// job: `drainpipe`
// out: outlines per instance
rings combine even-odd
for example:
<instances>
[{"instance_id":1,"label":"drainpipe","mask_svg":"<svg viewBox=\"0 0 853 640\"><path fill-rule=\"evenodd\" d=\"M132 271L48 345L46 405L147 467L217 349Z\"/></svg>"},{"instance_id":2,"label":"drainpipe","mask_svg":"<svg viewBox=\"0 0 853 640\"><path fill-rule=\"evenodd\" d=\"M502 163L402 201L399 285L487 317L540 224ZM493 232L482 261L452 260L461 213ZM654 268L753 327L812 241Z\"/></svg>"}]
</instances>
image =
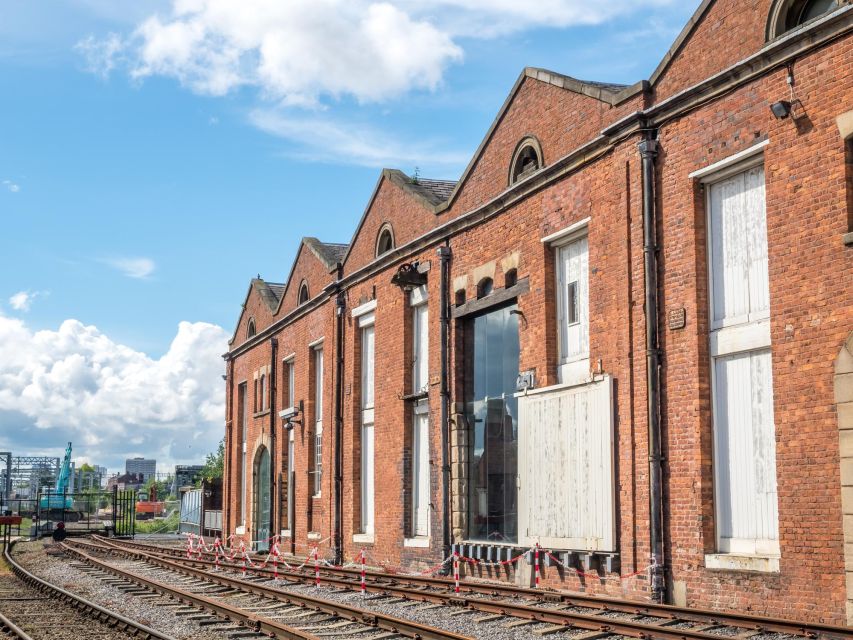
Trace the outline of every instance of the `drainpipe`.
<instances>
[{"instance_id":1,"label":"drainpipe","mask_svg":"<svg viewBox=\"0 0 853 640\"><path fill-rule=\"evenodd\" d=\"M651 569L651 598L656 602L667 601L663 547L663 507L660 411L660 354L658 334L658 251L656 225L655 162L659 149L655 130L646 130L645 139L638 145L642 161L645 298L646 349L647 369L649 474L650 492L649 498Z\"/></svg>"},{"instance_id":2,"label":"drainpipe","mask_svg":"<svg viewBox=\"0 0 853 640\"><path fill-rule=\"evenodd\" d=\"M279 523L277 519L277 510L279 485L277 481L276 462L276 431L275 427L277 415L276 408L276 368L278 339L273 336L270 340L271 350L271 365L269 379L269 392L270 396L269 407L270 429L270 480L272 489L271 494L270 517L270 536L277 535L276 531L280 531Z\"/></svg>"},{"instance_id":3,"label":"drainpipe","mask_svg":"<svg viewBox=\"0 0 853 640\"><path fill-rule=\"evenodd\" d=\"M449 456L449 386L448 382L449 370L448 358L449 342L449 294L450 262L452 254L448 238L443 246L439 247L438 254L440 261L440 342L441 364L440 381L442 458L443 512L443 558L449 557L451 544L450 484L451 478Z\"/></svg>"},{"instance_id":4,"label":"drainpipe","mask_svg":"<svg viewBox=\"0 0 853 640\"><path fill-rule=\"evenodd\" d=\"M230 426L230 433L226 433L227 442L226 451L226 458L223 464L223 477L224 483L227 479L227 489L225 497L230 511L231 497L234 493L231 477L232 464L231 457L234 444L234 437L235 427L233 422L234 414L234 360L229 357L228 360L227 383L228 389L228 422ZM230 524L227 518L223 518L224 522L224 529L223 533L226 538L231 534ZM229 511L228 517L232 516Z\"/></svg>"},{"instance_id":5,"label":"drainpipe","mask_svg":"<svg viewBox=\"0 0 853 640\"><path fill-rule=\"evenodd\" d=\"M344 291L338 290L336 297L336 342L335 405L335 496L334 529L335 564L339 566L343 564L343 538L342 534L343 502L343 388L344 362L343 334L345 326L346 295ZM343 275L342 264L338 262L337 269L337 279L341 279Z\"/></svg>"}]
</instances>

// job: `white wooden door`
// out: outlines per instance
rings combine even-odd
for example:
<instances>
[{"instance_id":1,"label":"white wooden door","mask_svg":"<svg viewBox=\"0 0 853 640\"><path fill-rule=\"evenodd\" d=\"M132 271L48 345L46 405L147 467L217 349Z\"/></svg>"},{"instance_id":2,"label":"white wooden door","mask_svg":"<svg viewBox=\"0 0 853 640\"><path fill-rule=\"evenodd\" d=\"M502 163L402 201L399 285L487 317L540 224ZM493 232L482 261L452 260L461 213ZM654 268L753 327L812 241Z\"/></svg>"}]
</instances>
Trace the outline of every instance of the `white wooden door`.
<instances>
[{"instance_id":1,"label":"white wooden door","mask_svg":"<svg viewBox=\"0 0 853 640\"><path fill-rule=\"evenodd\" d=\"M429 463L429 420L428 407L425 403L415 408L413 427L413 480L414 484L413 489L413 530L415 536L424 537L429 535L430 474Z\"/></svg>"},{"instance_id":2,"label":"white wooden door","mask_svg":"<svg viewBox=\"0 0 853 640\"><path fill-rule=\"evenodd\" d=\"M375 474L374 467L375 460L374 445L374 388L375 368L374 363L375 355L374 348L375 332L372 315L360 317L362 358L361 369L362 387L361 400L362 408L361 453L361 526L363 534L374 534L374 478Z\"/></svg>"},{"instance_id":3,"label":"white wooden door","mask_svg":"<svg viewBox=\"0 0 853 640\"><path fill-rule=\"evenodd\" d=\"M588 238L581 237L557 249L557 299L559 335L560 367L560 381L564 382L585 377L589 368L583 363L589 359L589 271Z\"/></svg>"},{"instance_id":4,"label":"white wooden door","mask_svg":"<svg viewBox=\"0 0 853 640\"><path fill-rule=\"evenodd\" d=\"M519 544L528 545L538 542L546 547L598 551L615 551L614 440L612 378L607 376L602 380L574 387L536 392L519 398Z\"/></svg>"}]
</instances>

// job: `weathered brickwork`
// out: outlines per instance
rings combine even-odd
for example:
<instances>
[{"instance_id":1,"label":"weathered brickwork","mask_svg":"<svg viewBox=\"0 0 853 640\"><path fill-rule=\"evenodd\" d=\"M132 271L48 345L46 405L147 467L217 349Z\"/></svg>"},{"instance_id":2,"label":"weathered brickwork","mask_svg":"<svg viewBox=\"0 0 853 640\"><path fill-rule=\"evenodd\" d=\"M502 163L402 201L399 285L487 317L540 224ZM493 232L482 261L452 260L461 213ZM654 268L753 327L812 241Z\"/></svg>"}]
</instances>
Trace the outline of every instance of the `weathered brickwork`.
<instances>
[{"instance_id":1,"label":"weathered brickwork","mask_svg":"<svg viewBox=\"0 0 853 640\"><path fill-rule=\"evenodd\" d=\"M272 452L273 535L288 529L285 470L294 470L293 526L281 542L282 550L304 555L315 543L330 558L335 550L335 475L336 391L340 389L342 429L341 558L351 561L364 547L373 563L424 569L445 559L443 498L448 492L450 542L464 543L468 529L470 440L460 406L465 401L464 320L448 319L448 424L441 422L441 246L451 251L447 290L451 308L477 300L482 279L492 279L495 296L518 283L519 372L533 371L538 389L559 383L555 250L541 239L588 219L589 283L589 366L593 373L613 376L614 384L616 557L610 574L598 559L590 567L599 580L544 566L546 586L649 598L650 496L644 290L643 183L638 148L644 129L655 129L660 147L655 173L658 258L665 568L670 602L838 623L849 619L845 566L853 566L853 526L843 520L842 487L852 486L842 465L848 401L835 399L845 374L836 374L836 361L853 328L853 248L843 241L851 226L848 160L837 120L853 102L853 10L846 7L785 37L785 45L764 41L771 0L703 2L703 6L651 83L623 89L582 83L526 69L457 187L384 171L349 247L305 240L284 286L253 280L228 353L226 533L237 534L245 494L245 541L257 540L255 463L264 446ZM763 142L779 534L778 572L707 568L708 555L717 553L715 501L706 186L689 175ZM403 264L417 264L425 280L429 320L429 537L417 540L413 532L413 489L412 312L408 294L391 281ZM351 311L375 301L375 532L363 536L361 516L362 351L360 323ZM313 349L321 338L324 352L323 477L319 498L313 492L315 396ZM535 136L541 146L544 168L508 188L511 159L524 136ZM242 486L238 388L245 381L248 391L247 482ZM301 400L305 407L294 428L294 460L287 461L287 430L276 412ZM509 568L473 570L476 575L519 581L527 579L531 567L524 559ZM775 119L768 106L791 97L788 74L793 75L797 118ZM377 258L377 234L390 224L397 248ZM270 399L254 409L254 380L267 374ZM763 49L761 60L706 84L702 83ZM285 359L294 363L294 398L286 397ZM447 430L450 482L444 487L443 430ZM301 282L308 282L311 301L298 305ZM342 312L342 351L336 352L339 307ZM336 356L341 355L343 376L336 380ZM248 321L254 321L257 337L248 338ZM685 324L668 324L683 311Z\"/></svg>"}]
</instances>

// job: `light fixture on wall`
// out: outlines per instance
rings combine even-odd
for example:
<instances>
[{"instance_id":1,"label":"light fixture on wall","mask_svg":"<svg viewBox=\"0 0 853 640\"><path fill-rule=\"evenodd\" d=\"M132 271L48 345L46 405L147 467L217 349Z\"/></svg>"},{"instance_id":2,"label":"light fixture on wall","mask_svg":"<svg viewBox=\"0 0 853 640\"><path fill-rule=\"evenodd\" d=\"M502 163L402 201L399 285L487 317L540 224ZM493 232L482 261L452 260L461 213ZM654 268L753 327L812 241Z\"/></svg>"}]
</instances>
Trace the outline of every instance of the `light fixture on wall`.
<instances>
[{"instance_id":1,"label":"light fixture on wall","mask_svg":"<svg viewBox=\"0 0 853 640\"><path fill-rule=\"evenodd\" d=\"M398 269L392 278L391 283L399 287L404 291L409 292L422 286L427 283L427 277L426 273L421 273L418 263L403 263Z\"/></svg>"},{"instance_id":2,"label":"light fixture on wall","mask_svg":"<svg viewBox=\"0 0 853 640\"><path fill-rule=\"evenodd\" d=\"M297 424L302 425L302 420L297 417L303 413L303 402L301 399L297 404L279 411L279 416L282 420L286 429L291 431L295 426Z\"/></svg>"},{"instance_id":3,"label":"light fixture on wall","mask_svg":"<svg viewBox=\"0 0 853 640\"><path fill-rule=\"evenodd\" d=\"M790 101L782 100L772 104L770 108L773 115L777 120L782 120L787 118L791 115L792 109L792 104Z\"/></svg>"}]
</instances>

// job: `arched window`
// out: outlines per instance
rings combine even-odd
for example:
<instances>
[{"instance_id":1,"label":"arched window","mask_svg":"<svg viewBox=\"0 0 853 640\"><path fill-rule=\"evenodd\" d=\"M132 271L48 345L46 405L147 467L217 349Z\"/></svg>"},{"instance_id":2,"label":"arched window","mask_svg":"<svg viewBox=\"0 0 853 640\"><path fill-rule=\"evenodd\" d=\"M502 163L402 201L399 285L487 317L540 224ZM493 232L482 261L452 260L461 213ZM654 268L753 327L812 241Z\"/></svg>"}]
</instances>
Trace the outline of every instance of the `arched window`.
<instances>
[{"instance_id":1,"label":"arched window","mask_svg":"<svg viewBox=\"0 0 853 640\"><path fill-rule=\"evenodd\" d=\"M381 229L377 237L375 256L378 257L390 251L395 248L395 243L392 226L386 223Z\"/></svg>"},{"instance_id":2,"label":"arched window","mask_svg":"<svg viewBox=\"0 0 853 640\"><path fill-rule=\"evenodd\" d=\"M504 287L509 288L517 284L517 269L510 269L505 272L505 278Z\"/></svg>"},{"instance_id":3,"label":"arched window","mask_svg":"<svg viewBox=\"0 0 853 640\"><path fill-rule=\"evenodd\" d=\"M487 277L482 279L477 286L477 295L478 299L482 298L491 294L494 288L494 284L492 279Z\"/></svg>"},{"instance_id":4,"label":"arched window","mask_svg":"<svg viewBox=\"0 0 853 640\"><path fill-rule=\"evenodd\" d=\"M541 147L537 139L532 136L528 136L520 141L516 148L511 162L510 169L509 184L511 185L525 178L544 166Z\"/></svg>"},{"instance_id":5,"label":"arched window","mask_svg":"<svg viewBox=\"0 0 853 640\"><path fill-rule=\"evenodd\" d=\"M254 337L256 334L256 327L255 322L253 318L251 318L248 323L247 330L247 339Z\"/></svg>"},{"instance_id":6,"label":"arched window","mask_svg":"<svg viewBox=\"0 0 853 640\"><path fill-rule=\"evenodd\" d=\"M796 28L805 23L838 8L840 0L777 0L772 9L769 17L766 38L770 40Z\"/></svg>"},{"instance_id":7,"label":"arched window","mask_svg":"<svg viewBox=\"0 0 853 640\"><path fill-rule=\"evenodd\" d=\"M310 296L308 287L307 283L303 281L300 286L298 297L298 305L302 305L310 300Z\"/></svg>"}]
</instances>

